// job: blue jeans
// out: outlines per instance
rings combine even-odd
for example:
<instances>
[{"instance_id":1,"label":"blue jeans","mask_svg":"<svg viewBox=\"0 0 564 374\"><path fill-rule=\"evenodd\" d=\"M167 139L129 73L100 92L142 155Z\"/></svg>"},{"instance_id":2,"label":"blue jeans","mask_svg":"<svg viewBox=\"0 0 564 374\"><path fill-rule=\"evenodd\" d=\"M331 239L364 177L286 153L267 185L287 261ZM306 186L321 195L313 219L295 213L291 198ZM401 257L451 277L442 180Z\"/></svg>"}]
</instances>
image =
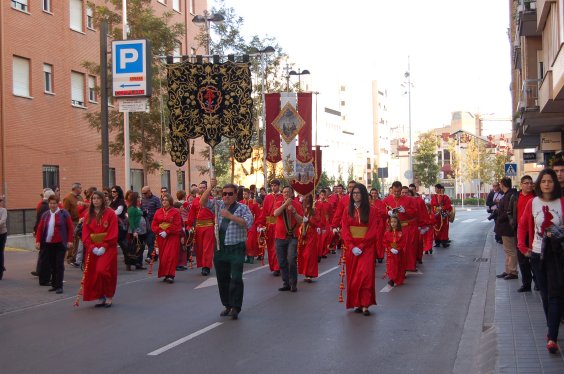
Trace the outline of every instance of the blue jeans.
<instances>
[{"instance_id":1,"label":"blue jeans","mask_svg":"<svg viewBox=\"0 0 564 374\"><path fill-rule=\"evenodd\" d=\"M276 239L275 243L276 249L276 253L284 286L289 286L293 288L297 287L297 238L292 238L290 239Z\"/></svg>"}]
</instances>

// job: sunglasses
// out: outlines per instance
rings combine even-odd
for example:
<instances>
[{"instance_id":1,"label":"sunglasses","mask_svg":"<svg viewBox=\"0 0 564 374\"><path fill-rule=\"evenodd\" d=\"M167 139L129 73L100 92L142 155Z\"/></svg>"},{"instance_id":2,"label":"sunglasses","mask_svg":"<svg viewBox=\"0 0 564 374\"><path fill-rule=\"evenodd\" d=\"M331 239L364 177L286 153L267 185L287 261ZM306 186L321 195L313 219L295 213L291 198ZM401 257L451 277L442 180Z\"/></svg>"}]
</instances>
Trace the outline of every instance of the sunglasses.
<instances>
[{"instance_id":1,"label":"sunglasses","mask_svg":"<svg viewBox=\"0 0 564 374\"><path fill-rule=\"evenodd\" d=\"M225 196L233 196L234 194L234 192L223 192L222 195Z\"/></svg>"},{"instance_id":2,"label":"sunglasses","mask_svg":"<svg viewBox=\"0 0 564 374\"><path fill-rule=\"evenodd\" d=\"M113 193L117 193L117 191L115 190L110 191Z\"/></svg>"}]
</instances>

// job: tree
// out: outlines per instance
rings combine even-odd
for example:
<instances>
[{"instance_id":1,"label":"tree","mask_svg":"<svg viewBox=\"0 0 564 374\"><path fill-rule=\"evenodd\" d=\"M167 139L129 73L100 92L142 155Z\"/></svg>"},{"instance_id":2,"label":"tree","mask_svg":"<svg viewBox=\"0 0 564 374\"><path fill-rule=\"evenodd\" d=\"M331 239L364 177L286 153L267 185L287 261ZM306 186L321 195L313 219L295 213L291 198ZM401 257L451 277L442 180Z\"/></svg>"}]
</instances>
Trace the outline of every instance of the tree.
<instances>
[{"instance_id":1,"label":"tree","mask_svg":"<svg viewBox=\"0 0 564 374\"><path fill-rule=\"evenodd\" d=\"M333 177L329 178L327 172L325 171L323 171L317 185L318 189L323 188L330 187L332 188L335 184L335 177Z\"/></svg>"},{"instance_id":2,"label":"tree","mask_svg":"<svg viewBox=\"0 0 564 374\"><path fill-rule=\"evenodd\" d=\"M347 171L347 184L348 182L348 181L352 181L355 180L354 173L354 164L351 163L348 168Z\"/></svg>"},{"instance_id":3,"label":"tree","mask_svg":"<svg viewBox=\"0 0 564 374\"><path fill-rule=\"evenodd\" d=\"M507 150L502 150L490 156L486 168L486 175L482 179L483 182L488 183L492 183L501 179L505 176L505 163L511 162L511 156Z\"/></svg>"},{"instance_id":4,"label":"tree","mask_svg":"<svg viewBox=\"0 0 564 374\"><path fill-rule=\"evenodd\" d=\"M438 176L440 169L439 165L437 163L437 140L435 134L432 132L428 132L420 135L416 147L416 152L414 156L414 162L413 166L415 175L421 182L424 187L429 187L435 185L438 180Z\"/></svg>"},{"instance_id":5,"label":"tree","mask_svg":"<svg viewBox=\"0 0 564 374\"><path fill-rule=\"evenodd\" d=\"M451 157L451 165L452 171L454 175L454 178L457 178L461 176L461 172L460 168L461 164L461 156L459 151L458 144L456 139L451 138L448 140L448 144L447 147Z\"/></svg>"},{"instance_id":6,"label":"tree","mask_svg":"<svg viewBox=\"0 0 564 374\"><path fill-rule=\"evenodd\" d=\"M337 168L338 175L337 177L336 184L339 184L345 186L346 184L344 180L343 179L343 173L342 166L340 163Z\"/></svg>"},{"instance_id":7,"label":"tree","mask_svg":"<svg viewBox=\"0 0 564 374\"><path fill-rule=\"evenodd\" d=\"M463 163L464 170L462 174L465 181L470 181L474 179L484 179L488 178L488 168L489 158L484 143L472 136L468 143Z\"/></svg>"},{"instance_id":8,"label":"tree","mask_svg":"<svg viewBox=\"0 0 564 374\"><path fill-rule=\"evenodd\" d=\"M381 185L380 180L378 176L378 165L374 163L372 169L373 170L372 175L372 182L371 187L374 188L376 188L381 194Z\"/></svg>"},{"instance_id":9,"label":"tree","mask_svg":"<svg viewBox=\"0 0 564 374\"><path fill-rule=\"evenodd\" d=\"M153 59L152 66L153 74L152 83L153 91L150 101L151 113L137 113L130 115L130 130L131 160L142 164L145 177L148 172L153 172L159 168L156 153L166 153L168 142L166 120L169 111L166 107L166 77L164 63L158 59ZM128 0L128 22L129 30L128 39L147 39L151 41L152 51L153 56L172 53L184 34L184 25L179 23L171 24L172 12L166 12L160 17L156 16L151 5L151 0ZM110 34L114 40L122 40L121 17L122 0L106 0L109 6L97 6L89 1L88 6L94 9L94 16L95 24L99 27L103 19L108 21ZM123 116L115 109L109 112L108 128L113 137L108 146L112 155L124 155ZM85 115L91 127L101 131L100 112L90 112ZM101 72L98 64L86 60L82 65L92 74L108 74L111 72Z\"/></svg>"}]
</instances>

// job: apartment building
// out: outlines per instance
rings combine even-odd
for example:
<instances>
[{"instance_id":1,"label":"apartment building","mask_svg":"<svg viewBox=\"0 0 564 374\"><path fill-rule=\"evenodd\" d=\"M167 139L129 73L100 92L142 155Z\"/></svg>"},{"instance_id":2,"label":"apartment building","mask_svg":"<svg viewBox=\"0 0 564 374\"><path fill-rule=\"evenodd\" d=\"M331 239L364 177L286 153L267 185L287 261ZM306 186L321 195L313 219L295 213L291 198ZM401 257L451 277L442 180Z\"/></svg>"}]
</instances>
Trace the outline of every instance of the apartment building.
<instances>
[{"instance_id":1,"label":"apartment building","mask_svg":"<svg viewBox=\"0 0 564 374\"><path fill-rule=\"evenodd\" d=\"M88 4L109 5L105 0L12 0L0 2L0 145L0 194L5 194L8 210L21 210L34 208L44 187L60 186L62 193L67 194L73 182L80 182L85 187L102 185L101 140L100 132L89 128L85 114L100 111L100 99L96 89L100 84L99 76L90 74L84 66L85 61L100 62L100 36L94 22L94 12ZM207 8L207 0L152 0L152 6L158 16L171 11L171 23L184 23L186 31L178 44L175 54L205 53L194 40L200 28L191 22L194 15L203 13ZM179 168L171 162L168 154L156 154L162 166L160 171L147 175L148 183L156 192L164 185L174 192L202 179L195 167L206 164L198 154L203 144L196 140L191 169ZM110 155L110 184L125 185L124 157ZM131 179L134 189L139 190L144 180L142 164L131 162ZM110 111L118 109L116 100L112 100Z\"/></svg>"},{"instance_id":2,"label":"apartment building","mask_svg":"<svg viewBox=\"0 0 564 374\"><path fill-rule=\"evenodd\" d=\"M526 150L527 154L536 153L536 163L546 165L554 155L562 152L564 137L564 0L510 0L511 26L509 32L512 56L512 102L514 115L513 122L512 137L514 148Z\"/></svg>"}]
</instances>

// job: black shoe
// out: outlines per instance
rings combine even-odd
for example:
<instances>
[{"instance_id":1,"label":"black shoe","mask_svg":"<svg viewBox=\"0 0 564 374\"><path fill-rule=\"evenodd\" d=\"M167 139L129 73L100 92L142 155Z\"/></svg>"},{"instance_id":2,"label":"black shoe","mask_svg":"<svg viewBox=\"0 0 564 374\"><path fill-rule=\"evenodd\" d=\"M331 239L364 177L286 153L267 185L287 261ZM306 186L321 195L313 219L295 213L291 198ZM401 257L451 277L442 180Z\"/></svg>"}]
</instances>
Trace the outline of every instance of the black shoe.
<instances>
[{"instance_id":1,"label":"black shoe","mask_svg":"<svg viewBox=\"0 0 564 374\"><path fill-rule=\"evenodd\" d=\"M39 276L38 272L37 271L33 271L32 270L31 275L35 276Z\"/></svg>"},{"instance_id":2,"label":"black shoe","mask_svg":"<svg viewBox=\"0 0 564 374\"><path fill-rule=\"evenodd\" d=\"M170 284L173 284L174 282L174 278L170 277L169 277L167 282Z\"/></svg>"},{"instance_id":3,"label":"black shoe","mask_svg":"<svg viewBox=\"0 0 564 374\"><path fill-rule=\"evenodd\" d=\"M417 260L418 265L419 264L423 264L422 260Z\"/></svg>"},{"instance_id":4,"label":"black shoe","mask_svg":"<svg viewBox=\"0 0 564 374\"><path fill-rule=\"evenodd\" d=\"M358 307L357 306L354 310L355 313L359 313L359 314L363 312L362 308Z\"/></svg>"},{"instance_id":5,"label":"black shoe","mask_svg":"<svg viewBox=\"0 0 564 374\"><path fill-rule=\"evenodd\" d=\"M540 291L540 287L539 289L538 285L535 284L534 289L536 291Z\"/></svg>"},{"instance_id":6,"label":"black shoe","mask_svg":"<svg viewBox=\"0 0 564 374\"><path fill-rule=\"evenodd\" d=\"M290 291L294 293L297 292L297 287L295 286L293 287L291 287Z\"/></svg>"},{"instance_id":7,"label":"black shoe","mask_svg":"<svg viewBox=\"0 0 564 374\"><path fill-rule=\"evenodd\" d=\"M146 270L147 268L141 265L135 265L135 269L138 270Z\"/></svg>"},{"instance_id":8,"label":"black shoe","mask_svg":"<svg viewBox=\"0 0 564 374\"><path fill-rule=\"evenodd\" d=\"M442 244L443 248L446 248L450 246L450 244L448 243L444 243Z\"/></svg>"},{"instance_id":9,"label":"black shoe","mask_svg":"<svg viewBox=\"0 0 564 374\"><path fill-rule=\"evenodd\" d=\"M320 256L324 259L325 259L328 257L325 255Z\"/></svg>"},{"instance_id":10,"label":"black shoe","mask_svg":"<svg viewBox=\"0 0 564 374\"><path fill-rule=\"evenodd\" d=\"M424 254L429 254L429 251L424 251Z\"/></svg>"},{"instance_id":11,"label":"black shoe","mask_svg":"<svg viewBox=\"0 0 564 374\"><path fill-rule=\"evenodd\" d=\"M370 314L370 311L367 309L363 311L363 315L366 316L370 316L371 312Z\"/></svg>"},{"instance_id":12,"label":"black shoe","mask_svg":"<svg viewBox=\"0 0 564 374\"><path fill-rule=\"evenodd\" d=\"M57 288L55 292L57 294L61 294L63 293L63 289L61 288Z\"/></svg>"},{"instance_id":13,"label":"black shoe","mask_svg":"<svg viewBox=\"0 0 564 374\"><path fill-rule=\"evenodd\" d=\"M208 276L210 273L210 269L206 267L203 267L201 273L204 276Z\"/></svg>"},{"instance_id":14,"label":"black shoe","mask_svg":"<svg viewBox=\"0 0 564 374\"><path fill-rule=\"evenodd\" d=\"M71 262L70 264L72 267L79 268L81 265L79 263L75 262Z\"/></svg>"},{"instance_id":15,"label":"black shoe","mask_svg":"<svg viewBox=\"0 0 564 374\"><path fill-rule=\"evenodd\" d=\"M440 247L440 243L439 245L438 243L433 246L435 247Z\"/></svg>"},{"instance_id":16,"label":"black shoe","mask_svg":"<svg viewBox=\"0 0 564 374\"><path fill-rule=\"evenodd\" d=\"M238 318L239 310L238 310L235 308L231 308L229 315L230 316L232 320L237 320Z\"/></svg>"},{"instance_id":17,"label":"black shoe","mask_svg":"<svg viewBox=\"0 0 564 374\"><path fill-rule=\"evenodd\" d=\"M221 318L222 317L228 316L231 310L231 308L227 308L227 306L220 314Z\"/></svg>"},{"instance_id":18,"label":"black shoe","mask_svg":"<svg viewBox=\"0 0 564 374\"><path fill-rule=\"evenodd\" d=\"M522 286L516 291L520 293L525 292L531 292L531 288L530 286L526 287L527 286Z\"/></svg>"},{"instance_id":19,"label":"black shoe","mask_svg":"<svg viewBox=\"0 0 564 374\"><path fill-rule=\"evenodd\" d=\"M336 254L336 250L331 250L331 254Z\"/></svg>"},{"instance_id":20,"label":"black shoe","mask_svg":"<svg viewBox=\"0 0 564 374\"><path fill-rule=\"evenodd\" d=\"M382 263L383 261L383 259L382 258L378 258L377 261L378 263Z\"/></svg>"},{"instance_id":21,"label":"black shoe","mask_svg":"<svg viewBox=\"0 0 564 374\"><path fill-rule=\"evenodd\" d=\"M43 286L49 286L54 287L49 283L41 283L38 285Z\"/></svg>"},{"instance_id":22,"label":"black shoe","mask_svg":"<svg viewBox=\"0 0 564 374\"><path fill-rule=\"evenodd\" d=\"M291 287L289 286L284 286L280 288L279 287L278 291L290 291L291 289Z\"/></svg>"},{"instance_id":23,"label":"black shoe","mask_svg":"<svg viewBox=\"0 0 564 374\"><path fill-rule=\"evenodd\" d=\"M273 273L274 276L280 276L280 270L275 270Z\"/></svg>"},{"instance_id":24,"label":"black shoe","mask_svg":"<svg viewBox=\"0 0 564 374\"><path fill-rule=\"evenodd\" d=\"M54 287L53 287L49 289L48 292L52 292L57 291L58 288Z\"/></svg>"},{"instance_id":25,"label":"black shoe","mask_svg":"<svg viewBox=\"0 0 564 374\"><path fill-rule=\"evenodd\" d=\"M504 272L495 276L498 278L505 278L508 274Z\"/></svg>"},{"instance_id":26,"label":"black shoe","mask_svg":"<svg viewBox=\"0 0 564 374\"><path fill-rule=\"evenodd\" d=\"M433 254L433 249L430 249L429 252L431 254Z\"/></svg>"},{"instance_id":27,"label":"black shoe","mask_svg":"<svg viewBox=\"0 0 564 374\"><path fill-rule=\"evenodd\" d=\"M147 264L150 264L151 260L150 258L146 258L145 261Z\"/></svg>"},{"instance_id":28,"label":"black shoe","mask_svg":"<svg viewBox=\"0 0 564 374\"><path fill-rule=\"evenodd\" d=\"M392 287L394 287L395 284L393 280L389 280L387 284Z\"/></svg>"},{"instance_id":29,"label":"black shoe","mask_svg":"<svg viewBox=\"0 0 564 374\"><path fill-rule=\"evenodd\" d=\"M518 279L518 275L514 274L509 274L504 277L505 280L509 280Z\"/></svg>"}]
</instances>

